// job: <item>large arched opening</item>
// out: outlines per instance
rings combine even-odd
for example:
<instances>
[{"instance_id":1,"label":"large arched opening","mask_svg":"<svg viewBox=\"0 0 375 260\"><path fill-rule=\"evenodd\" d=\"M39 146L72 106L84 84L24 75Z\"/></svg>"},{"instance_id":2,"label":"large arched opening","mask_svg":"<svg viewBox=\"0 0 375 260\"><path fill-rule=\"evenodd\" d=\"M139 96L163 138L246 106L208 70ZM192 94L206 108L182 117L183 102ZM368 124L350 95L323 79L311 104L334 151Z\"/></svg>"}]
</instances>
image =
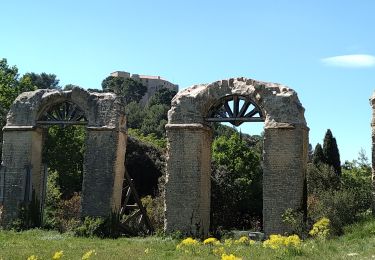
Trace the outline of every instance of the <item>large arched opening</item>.
<instances>
[{"instance_id":1,"label":"large arched opening","mask_svg":"<svg viewBox=\"0 0 375 260\"><path fill-rule=\"evenodd\" d=\"M303 210L304 204L305 181L307 158L308 130L304 116L304 110L298 99L296 92L285 86L273 83L261 82L244 78L237 78L201 85L196 85L179 92L172 101L172 107L168 114L167 135L169 144L167 172L166 195L165 201L166 209L165 229L169 233L177 230L190 234L204 236L208 234L210 223L210 197L211 155L212 133L211 122L224 119L235 124L257 120L264 120L263 163L263 220L264 232L268 235L274 233L283 233L288 230L288 226L282 221L282 216L287 209ZM227 100L234 100L233 109L228 109ZM251 106L255 108L247 112L246 106ZM238 100L243 100L241 107Z\"/></svg>"},{"instance_id":2,"label":"large arched opening","mask_svg":"<svg viewBox=\"0 0 375 260\"><path fill-rule=\"evenodd\" d=\"M122 104L114 94L108 93L91 93L79 88L74 88L68 91L42 90L23 93L15 100L8 115L7 124L4 128L3 157L1 172L4 177L3 196L3 204L4 210L2 218L2 225L6 226L19 216L20 204L35 204L36 211L40 214L43 208L46 189L46 176L42 161L43 141L46 134L45 128L52 125L84 125L86 130L85 151L83 161L83 174L81 212L81 216L107 216L113 211L118 211L121 206L121 198L124 173L124 163L126 143L125 118Z\"/></svg>"}]
</instances>

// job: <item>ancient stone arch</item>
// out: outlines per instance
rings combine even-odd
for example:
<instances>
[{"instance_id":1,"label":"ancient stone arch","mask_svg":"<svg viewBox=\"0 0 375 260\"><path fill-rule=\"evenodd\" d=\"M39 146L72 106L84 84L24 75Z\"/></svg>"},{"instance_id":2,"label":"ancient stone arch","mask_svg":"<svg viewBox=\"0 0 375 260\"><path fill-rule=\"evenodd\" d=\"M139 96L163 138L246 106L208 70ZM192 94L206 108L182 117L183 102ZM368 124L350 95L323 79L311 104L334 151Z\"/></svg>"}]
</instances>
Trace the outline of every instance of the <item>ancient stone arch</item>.
<instances>
[{"instance_id":1,"label":"ancient stone arch","mask_svg":"<svg viewBox=\"0 0 375 260\"><path fill-rule=\"evenodd\" d=\"M308 129L304 116L304 109L299 101L296 92L286 86L243 78L233 78L228 80L223 80L208 84L196 85L179 92L172 101L172 107L168 114L168 122L166 126L168 141L168 158L165 203L165 228L167 232L179 231L196 235L207 235L210 223L210 187L212 131L210 125L213 116L212 111L219 107L227 96L250 100L259 111L260 119L264 119L263 183L263 222L265 234L277 233L282 234L289 229L282 221L282 214L289 208L303 211L305 203L305 185L307 158L308 136ZM234 118L232 123L237 124L241 123L239 118ZM256 119L244 119L251 122Z\"/></svg>"},{"instance_id":2,"label":"ancient stone arch","mask_svg":"<svg viewBox=\"0 0 375 260\"><path fill-rule=\"evenodd\" d=\"M86 142L86 151L84 155L82 201L82 216L107 216L111 211L120 209L123 178L126 142L125 120L124 109L122 104L115 94L109 93L91 93L79 88L74 88L69 91L47 90L40 90L22 93L14 102L7 117L7 123L3 130L3 148L0 178L1 182L0 191L2 198L4 210L2 218L2 225L7 225L12 220L17 217L20 203L30 200L31 192L35 193L37 200L42 201L45 184L45 178L42 166L42 148L45 125L52 124L85 124L87 129Z\"/></svg>"}]
</instances>

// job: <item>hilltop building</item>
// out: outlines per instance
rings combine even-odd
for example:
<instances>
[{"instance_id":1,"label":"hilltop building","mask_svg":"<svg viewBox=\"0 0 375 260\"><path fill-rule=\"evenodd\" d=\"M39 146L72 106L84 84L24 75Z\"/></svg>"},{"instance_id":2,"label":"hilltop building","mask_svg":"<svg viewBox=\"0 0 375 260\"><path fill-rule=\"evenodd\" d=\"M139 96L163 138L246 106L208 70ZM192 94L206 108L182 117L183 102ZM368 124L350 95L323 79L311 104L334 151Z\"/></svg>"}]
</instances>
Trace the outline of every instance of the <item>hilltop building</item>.
<instances>
[{"instance_id":1,"label":"hilltop building","mask_svg":"<svg viewBox=\"0 0 375 260\"><path fill-rule=\"evenodd\" d=\"M174 90L178 93L178 85L174 84L159 76L153 76L134 74L130 74L129 72L121 71L116 71L109 74L114 77L130 78L136 80L140 82L145 86L147 87L147 91L145 95L143 97L141 101L141 104L145 105L151 97L153 95L159 90L163 88L166 88L170 90Z\"/></svg>"}]
</instances>

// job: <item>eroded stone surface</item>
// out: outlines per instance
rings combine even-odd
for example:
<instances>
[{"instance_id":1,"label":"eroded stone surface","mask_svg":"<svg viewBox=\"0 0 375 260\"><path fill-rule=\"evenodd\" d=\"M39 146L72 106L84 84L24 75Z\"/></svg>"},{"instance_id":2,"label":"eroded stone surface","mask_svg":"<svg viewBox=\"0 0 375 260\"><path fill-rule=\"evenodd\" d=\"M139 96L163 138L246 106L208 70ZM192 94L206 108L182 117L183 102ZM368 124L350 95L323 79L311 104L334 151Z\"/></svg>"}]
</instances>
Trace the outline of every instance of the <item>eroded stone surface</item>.
<instances>
[{"instance_id":1,"label":"eroded stone surface","mask_svg":"<svg viewBox=\"0 0 375 260\"><path fill-rule=\"evenodd\" d=\"M20 203L27 202L30 198L26 192L32 190L36 195L37 199L42 200L45 189L45 179L42 162L43 135L47 132L38 122L43 114L51 107L67 101L75 104L84 112L87 122L86 149L83 168L82 211L82 216L106 216L111 212L120 208L126 146L125 117L124 105L116 95L111 93L92 93L80 88L74 88L68 91L50 90L40 90L22 93L14 102L7 116L7 123L4 129L2 164L0 175L1 181L4 185L0 187L0 193L3 197L3 215L1 224L5 226L17 217ZM27 175L31 176L31 181L27 180Z\"/></svg>"},{"instance_id":2,"label":"eroded stone surface","mask_svg":"<svg viewBox=\"0 0 375 260\"><path fill-rule=\"evenodd\" d=\"M208 84L195 85L181 91L176 95L172 101L172 107L168 114L168 124L181 124L194 123L207 124L204 119L208 114L210 108L222 97L229 95L240 95L250 97L262 110L265 117L265 128L269 128L286 127L300 125L306 125L304 114L304 109L301 104L295 91L281 84L264 82L245 78L235 78L233 79L223 80Z\"/></svg>"},{"instance_id":3,"label":"eroded stone surface","mask_svg":"<svg viewBox=\"0 0 375 260\"><path fill-rule=\"evenodd\" d=\"M308 138L308 130L304 116L304 110L295 91L281 84L263 82L244 78L235 78L233 79L223 80L208 84L195 85L179 92L172 101L172 107L168 114L167 134L168 140L168 157L165 200L166 212L165 228L167 232L181 231L186 234L206 236L209 230L211 157L212 131L210 127L210 123L205 121L211 108L215 106L223 97L230 95L236 95L248 97L260 107L265 118L265 126L263 160L263 209L264 230L267 235L274 233L282 234L290 229L282 221L282 214L289 208L297 210L303 210L304 184L306 173Z\"/></svg>"}]
</instances>

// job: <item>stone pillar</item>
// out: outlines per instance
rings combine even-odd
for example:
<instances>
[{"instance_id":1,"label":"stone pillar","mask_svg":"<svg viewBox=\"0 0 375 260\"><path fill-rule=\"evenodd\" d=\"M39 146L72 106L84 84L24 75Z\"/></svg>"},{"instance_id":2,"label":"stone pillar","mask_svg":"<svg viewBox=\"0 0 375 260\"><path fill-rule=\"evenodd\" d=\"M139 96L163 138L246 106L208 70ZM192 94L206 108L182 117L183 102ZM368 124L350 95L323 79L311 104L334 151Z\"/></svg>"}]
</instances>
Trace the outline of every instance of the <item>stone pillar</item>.
<instances>
[{"instance_id":1,"label":"stone pillar","mask_svg":"<svg viewBox=\"0 0 375 260\"><path fill-rule=\"evenodd\" d=\"M308 129L304 126L297 126L286 128L265 128L263 160L263 215L264 231L266 235L277 234L283 234L291 229L282 221L282 216L287 209L304 210L304 183L306 176L306 171L308 147Z\"/></svg>"},{"instance_id":2,"label":"stone pillar","mask_svg":"<svg viewBox=\"0 0 375 260\"><path fill-rule=\"evenodd\" d=\"M372 209L372 213L375 217L375 91L374 93L370 99L370 104L372 108L372 118L371 122L372 136L372 206L371 204Z\"/></svg>"},{"instance_id":3,"label":"stone pillar","mask_svg":"<svg viewBox=\"0 0 375 260\"><path fill-rule=\"evenodd\" d=\"M42 143L42 131L30 126L7 126L3 128L3 146L2 165L0 174L4 177L3 186L1 189L3 189L3 203L4 211L2 217L2 226L6 226L11 223L11 221L18 217L19 203L25 201L26 195L28 199L32 199L25 194L27 182L26 177L28 168L31 174L31 191L35 191L37 198L40 199L41 176L40 175Z\"/></svg>"},{"instance_id":4,"label":"stone pillar","mask_svg":"<svg viewBox=\"0 0 375 260\"><path fill-rule=\"evenodd\" d=\"M119 211L121 206L121 196L125 165L124 167L126 144L126 135L124 131L106 127L87 127L86 150L84 158L83 172L84 170L81 205L82 203L82 216L101 216L105 217L109 215L111 211Z\"/></svg>"},{"instance_id":5,"label":"stone pillar","mask_svg":"<svg viewBox=\"0 0 375 260\"><path fill-rule=\"evenodd\" d=\"M176 231L180 231L188 235L201 236L207 236L210 224L210 200L211 184L210 180L211 170L211 153L212 131L209 127L199 124L168 124L166 126L168 141L169 143L165 198L165 229L168 233Z\"/></svg>"}]
</instances>

